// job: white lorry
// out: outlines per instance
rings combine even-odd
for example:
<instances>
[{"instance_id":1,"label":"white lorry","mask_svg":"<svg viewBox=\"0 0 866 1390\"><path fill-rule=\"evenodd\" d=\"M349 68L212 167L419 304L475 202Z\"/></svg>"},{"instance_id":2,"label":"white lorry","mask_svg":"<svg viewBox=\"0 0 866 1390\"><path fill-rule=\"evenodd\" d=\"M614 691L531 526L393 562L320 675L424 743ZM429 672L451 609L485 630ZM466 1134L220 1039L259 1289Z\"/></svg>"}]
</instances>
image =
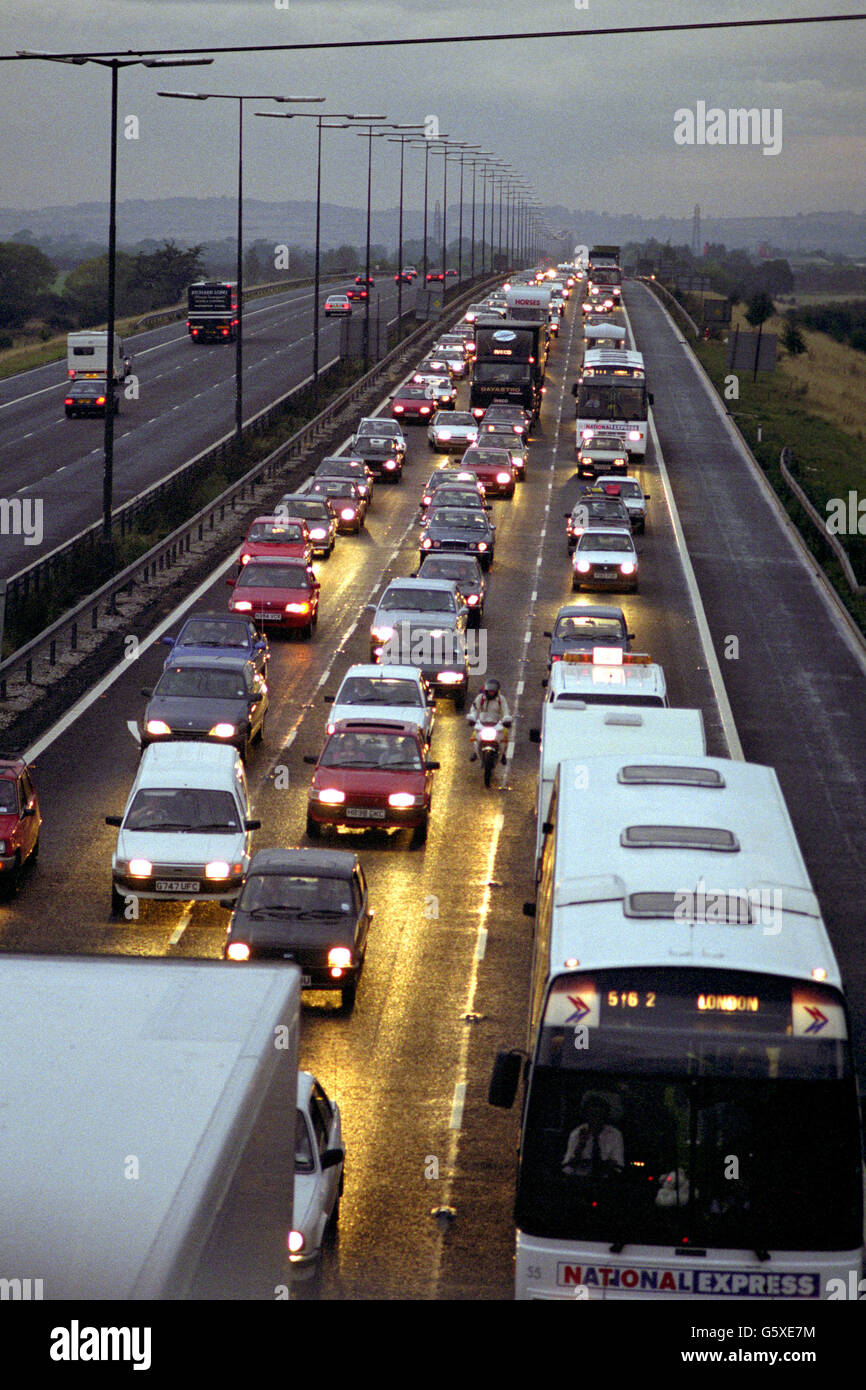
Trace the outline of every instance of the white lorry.
<instances>
[{"instance_id":1,"label":"white lorry","mask_svg":"<svg viewBox=\"0 0 866 1390\"><path fill-rule=\"evenodd\" d=\"M559 764L568 759L583 759L611 754L627 757L682 755L706 756L706 744L702 714L699 710L650 707L629 707L627 700L620 700L616 706L578 702L563 704L545 702L542 708L542 726L530 731L530 740L541 744L537 793L536 873L539 868L553 786Z\"/></svg>"},{"instance_id":2,"label":"white lorry","mask_svg":"<svg viewBox=\"0 0 866 1390\"><path fill-rule=\"evenodd\" d=\"M78 379L107 378L107 330L71 332L67 334L67 375L70 380ZM128 360L125 355L123 341L119 334L115 333L113 343L113 377L116 384L124 381L128 373Z\"/></svg>"},{"instance_id":3,"label":"white lorry","mask_svg":"<svg viewBox=\"0 0 866 1390\"><path fill-rule=\"evenodd\" d=\"M236 970L222 962L132 958L58 958L4 955L0 961L0 1042L4 1063L0 1085L0 1245L5 1279L40 1281L36 1296L48 1299L151 1299L184 1297L203 1269L209 1297L274 1297L274 1277L266 1262L292 1225L300 985L299 969L283 961ZM224 1202L229 1214L217 1224ZM225 1251L230 1238L239 1248Z\"/></svg>"}]
</instances>

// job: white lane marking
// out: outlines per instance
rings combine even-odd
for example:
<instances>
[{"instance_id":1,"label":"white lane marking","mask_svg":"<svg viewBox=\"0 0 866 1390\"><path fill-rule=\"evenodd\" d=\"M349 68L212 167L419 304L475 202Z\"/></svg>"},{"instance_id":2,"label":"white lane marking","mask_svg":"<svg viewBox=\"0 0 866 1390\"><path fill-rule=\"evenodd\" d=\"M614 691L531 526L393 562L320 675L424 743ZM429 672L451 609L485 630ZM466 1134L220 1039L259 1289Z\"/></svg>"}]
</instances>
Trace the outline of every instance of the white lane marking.
<instances>
[{"instance_id":1,"label":"white lane marking","mask_svg":"<svg viewBox=\"0 0 866 1390\"><path fill-rule=\"evenodd\" d=\"M484 926L479 926L477 934L475 956L475 960L480 962L485 958L488 936L488 929Z\"/></svg>"},{"instance_id":2,"label":"white lane marking","mask_svg":"<svg viewBox=\"0 0 866 1390\"><path fill-rule=\"evenodd\" d=\"M178 944L186 928L189 924L191 920L192 910L190 906L184 908L178 922L169 939L169 945L174 946Z\"/></svg>"},{"instance_id":3,"label":"white lane marking","mask_svg":"<svg viewBox=\"0 0 866 1390\"><path fill-rule=\"evenodd\" d=\"M648 407L648 428L654 447L655 454L686 583L695 617L701 645L707 664L708 672L721 719L724 736L732 759L744 760L744 754L711 635L694 570L692 565L655 425L652 409ZM629 333L634 341L628 314L623 304L623 312Z\"/></svg>"},{"instance_id":4,"label":"white lane marking","mask_svg":"<svg viewBox=\"0 0 866 1390\"><path fill-rule=\"evenodd\" d=\"M449 1125L450 1130L460 1130L462 1126L463 1112L467 1087L465 1083L458 1083L455 1087L453 1096L451 1114Z\"/></svg>"},{"instance_id":5,"label":"white lane marking","mask_svg":"<svg viewBox=\"0 0 866 1390\"><path fill-rule=\"evenodd\" d=\"M522 695L525 687L525 683L523 679L518 681L516 689L516 693L518 697Z\"/></svg>"}]
</instances>

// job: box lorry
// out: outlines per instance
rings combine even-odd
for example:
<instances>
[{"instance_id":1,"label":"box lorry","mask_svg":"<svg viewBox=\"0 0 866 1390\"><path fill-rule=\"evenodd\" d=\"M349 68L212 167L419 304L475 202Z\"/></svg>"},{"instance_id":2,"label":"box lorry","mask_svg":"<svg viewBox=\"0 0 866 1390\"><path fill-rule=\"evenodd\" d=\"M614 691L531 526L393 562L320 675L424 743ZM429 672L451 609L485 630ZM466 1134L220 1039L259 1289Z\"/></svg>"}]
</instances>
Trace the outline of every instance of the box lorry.
<instances>
[{"instance_id":1,"label":"box lorry","mask_svg":"<svg viewBox=\"0 0 866 1390\"><path fill-rule=\"evenodd\" d=\"M237 282L217 282L199 281L189 286L187 291L188 307L187 329L193 341L233 341L236 337L239 319L238 292Z\"/></svg>"},{"instance_id":2,"label":"box lorry","mask_svg":"<svg viewBox=\"0 0 866 1390\"><path fill-rule=\"evenodd\" d=\"M301 980L297 967L284 961L237 970L222 962L120 957L3 956L0 960L0 1046L5 1061L0 1082L0 1247L6 1279L38 1279L44 1299L176 1299L188 1294L202 1266L207 1270L209 1297L274 1297L267 1260L292 1226ZM210 1240L232 1184L256 1147L256 1180L243 1184L240 1215L220 1223L237 1241L236 1251L218 1250Z\"/></svg>"},{"instance_id":3,"label":"box lorry","mask_svg":"<svg viewBox=\"0 0 866 1390\"><path fill-rule=\"evenodd\" d=\"M479 317L474 324L476 353L470 392L470 409L478 419L490 404L518 404L534 418L540 410L549 340L546 312L543 320Z\"/></svg>"}]
</instances>

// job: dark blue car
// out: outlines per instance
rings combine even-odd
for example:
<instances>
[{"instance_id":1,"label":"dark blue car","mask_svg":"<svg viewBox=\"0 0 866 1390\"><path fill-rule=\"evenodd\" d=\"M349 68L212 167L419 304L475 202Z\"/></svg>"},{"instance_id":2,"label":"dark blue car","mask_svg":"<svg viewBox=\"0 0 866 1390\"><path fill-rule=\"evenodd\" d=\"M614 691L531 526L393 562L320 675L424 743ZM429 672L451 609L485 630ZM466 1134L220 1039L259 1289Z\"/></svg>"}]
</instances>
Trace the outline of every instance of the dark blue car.
<instances>
[{"instance_id":1,"label":"dark blue car","mask_svg":"<svg viewBox=\"0 0 866 1390\"><path fill-rule=\"evenodd\" d=\"M266 676L270 652L267 637L259 631L253 621L239 614L220 612L197 612L189 616L176 637L164 636L162 642L172 648L164 663L166 669L178 655L207 658L217 654L233 655L254 662L257 673Z\"/></svg>"}]
</instances>

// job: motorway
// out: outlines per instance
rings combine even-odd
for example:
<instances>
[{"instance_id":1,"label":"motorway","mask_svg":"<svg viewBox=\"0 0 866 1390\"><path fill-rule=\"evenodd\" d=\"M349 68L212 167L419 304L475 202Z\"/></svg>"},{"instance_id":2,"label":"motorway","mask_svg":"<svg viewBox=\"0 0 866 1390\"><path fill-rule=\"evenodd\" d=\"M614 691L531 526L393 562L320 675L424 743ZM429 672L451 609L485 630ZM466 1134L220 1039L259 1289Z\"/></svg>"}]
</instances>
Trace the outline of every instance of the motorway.
<instances>
[{"instance_id":1,"label":"motorway","mask_svg":"<svg viewBox=\"0 0 866 1390\"><path fill-rule=\"evenodd\" d=\"M571 593L563 514L574 501L572 396L581 338L573 307L551 356L544 409L531 448L527 478L512 501L496 502L497 544L486 613L487 671L500 677L515 718L515 757L485 792L477 765L468 764L468 726L447 702L439 702L433 749L439 762L429 839L423 851L374 833L360 843L376 916L354 1014L342 1016L336 995L310 995L302 1021L302 1061L341 1103L347 1149L346 1186L338 1247L323 1271L323 1297L508 1298L512 1286L514 1117L488 1108L485 1089L497 1047L524 1043L531 933L520 906L532 894L536 747L527 740L530 725L537 723L547 645L541 634ZM153 685L165 650L152 645L36 761L45 824L40 864L14 901L0 909L0 950L218 957L222 949L227 914L215 905L147 904L133 924L109 921L109 874L114 832L104 825L104 814L122 811L139 755L126 725L143 708L140 687ZM377 487L365 534L341 541L332 560L318 566L323 588L320 622L313 642L274 641L268 734L249 765L255 813L264 822L257 846L303 842L307 770L302 757L320 748L327 712L321 697L334 690L348 664L366 659L365 605L392 575L409 574L417 565L416 503L434 460L423 430L415 428L401 486ZM637 643L665 667L671 703L703 709L711 754L727 751L659 473L651 457L640 475L652 498L641 550L641 591L621 599ZM276 1229L267 1252L251 1251L246 1279L233 1242L232 1201L227 1203L224 1230L239 1293L266 1298L286 1276ZM225 605L224 568L201 598L203 607Z\"/></svg>"},{"instance_id":2,"label":"motorway","mask_svg":"<svg viewBox=\"0 0 866 1390\"><path fill-rule=\"evenodd\" d=\"M131 401L121 392L114 447L114 506L123 504L234 429L236 347L230 343L192 343L183 320L124 339L140 396ZM23 537L0 535L0 580L8 578L100 518L102 507L104 421L100 418L66 418L63 406L67 367L63 360L0 381L0 497L42 500L43 534L41 545L26 545ZM250 301L243 314L244 418L249 419L312 374L312 288L294 290ZM386 322L396 316L397 290L390 275L378 281L370 307L371 339L375 342L376 291L384 335ZM320 316L320 366L339 356L340 319ZM329 283L319 294L322 305L328 294L348 287ZM414 300L404 285L404 311ZM363 306L356 307L355 318L364 314Z\"/></svg>"}]
</instances>

